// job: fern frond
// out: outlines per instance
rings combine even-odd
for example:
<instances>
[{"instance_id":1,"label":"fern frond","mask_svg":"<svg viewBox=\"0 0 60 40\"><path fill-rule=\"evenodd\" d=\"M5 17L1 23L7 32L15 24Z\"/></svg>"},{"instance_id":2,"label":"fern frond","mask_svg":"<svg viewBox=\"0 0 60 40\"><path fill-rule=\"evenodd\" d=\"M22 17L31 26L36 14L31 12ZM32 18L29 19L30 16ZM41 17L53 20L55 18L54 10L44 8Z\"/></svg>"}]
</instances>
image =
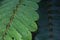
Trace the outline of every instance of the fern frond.
<instances>
[{"instance_id":1,"label":"fern frond","mask_svg":"<svg viewBox=\"0 0 60 40\"><path fill-rule=\"evenodd\" d=\"M0 5L0 40L14 40L12 39L17 40L32 40L32 36L31 32L33 32L37 30L37 24L34 22L37 21L39 18L39 16L36 11L38 8L37 2L41 1L39 0L4 0L2 3L1 7Z\"/></svg>"}]
</instances>

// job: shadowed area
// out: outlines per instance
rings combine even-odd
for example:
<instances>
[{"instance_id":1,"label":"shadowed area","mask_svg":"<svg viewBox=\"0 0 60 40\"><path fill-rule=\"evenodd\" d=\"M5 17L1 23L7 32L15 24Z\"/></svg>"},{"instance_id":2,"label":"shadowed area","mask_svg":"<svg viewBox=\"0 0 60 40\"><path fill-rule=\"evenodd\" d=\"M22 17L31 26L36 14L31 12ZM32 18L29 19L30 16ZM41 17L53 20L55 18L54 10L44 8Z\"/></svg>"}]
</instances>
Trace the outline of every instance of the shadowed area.
<instances>
[{"instance_id":1,"label":"shadowed area","mask_svg":"<svg viewBox=\"0 0 60 40\"><path fill-rule=\"evenodd\" d=\"M0 0L0 6L3 4L1 3L5 0Z\"/></svg>"},{"instance_id":2,"label":"shadowed area","mask_svg":"<svg viewBox=\"0 0 60 40\"><path fill-rule=\"evenodd\" d=\"M0 0L0 3L3 1L5 0Z\"/></svg>"},{"instance_id":3,"label":"shadowed area","mask_svg":"<svg viewBox=\"0 0 60 40\"><path fill-rule=\"evenodd\" d=\"M40 15L40 20L38 21L39 29L38 29L38 33L37 36L35 37L35 40L60 40L60 0L49 0L49 3L50 5L48 6L48 3L47 3L48 0L42 0L39 5L40 5L40 10L37 11L39 12ZM50 10L50 15L49 16L51 16L52 17L52 29L51 30L49 30L50 26L48 24L49 23L49 20L48 20L50 17L48 17L48 7L49 7L49 10ZM52 36L50 34L49 31L52 31L53 34ZM52 36L54 36L52 37ZM52 38L52 39L51 38Z\"/></svg>"}]
</instances>

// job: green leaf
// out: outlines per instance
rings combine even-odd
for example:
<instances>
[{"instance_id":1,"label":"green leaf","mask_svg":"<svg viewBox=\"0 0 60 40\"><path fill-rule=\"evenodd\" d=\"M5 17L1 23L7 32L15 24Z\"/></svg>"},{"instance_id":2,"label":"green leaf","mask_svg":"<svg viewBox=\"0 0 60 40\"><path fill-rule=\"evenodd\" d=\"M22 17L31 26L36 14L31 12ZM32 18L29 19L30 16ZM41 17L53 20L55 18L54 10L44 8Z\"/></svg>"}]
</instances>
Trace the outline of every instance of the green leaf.
<instances>
[{"instance_id":1,"label":"green leaf","mask_svg":"<svg viewBox=\"0 0 60 40\"><path fill-rule=\"evenodd\" d=\"M38 6L36 2L28 1L26 1L22 3L24 4L24 5L28 7L30 7L35 10L39 9L38 8Z\"/></svg>"},{"instance_id":2,"label":"green leaf","mask_svg":"<svg viewBox=\"0 0 60 40\"><path fill-rule=\"evenodd\" d=\"M22 0L23 2L26 1L38 2L41 0Z\"/></svg>"},{"instance_id":3,"label":"green leaf","mask_svg":"<svg viewBox=\"0 0 60 40\"><path fill-rule=\"evenodd\" d=\"M5 40L12 40L10 36L8 35L6 35L4 39Z\"/></svg>"},{"instance_id":4,"label":"green leaf","mask_svg":"<svg viewBox=\"0 0 60 40\"><path fill-rule=\"evenodd\" d=\"M37 2L39 2L39 0L4 0L3 2L2 0L2 5L0 7L0 40L32 40L32 36L31 32L33 32L37 30L38 28L36 23L34 22L37 21L39 18L39 16L36 11L38 8Z\"/></svg>"}]
</instances>

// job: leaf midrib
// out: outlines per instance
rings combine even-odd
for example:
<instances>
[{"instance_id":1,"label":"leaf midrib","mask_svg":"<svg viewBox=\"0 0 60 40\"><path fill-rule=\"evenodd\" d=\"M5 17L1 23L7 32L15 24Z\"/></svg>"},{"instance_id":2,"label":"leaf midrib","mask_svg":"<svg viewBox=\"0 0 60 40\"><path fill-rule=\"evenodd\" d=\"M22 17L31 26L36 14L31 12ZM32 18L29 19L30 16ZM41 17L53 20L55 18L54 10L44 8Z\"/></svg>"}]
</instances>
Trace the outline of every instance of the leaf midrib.
<instances>
[{"instance_id":1,"label":"leaf midrib","mask_svg":"<svg viewBox=\"0 0 60 40\"><path fill-rule=\"evenodd\" d=\"M19 0L18 4L17 4L15 9L13 10L13 14L10 19L7 25L6 24L6 28L3 33L2 38L4 40L5 35L9 28L16 14L17 9L18 11L18 7L21 3L21 0Z\"/></svg>"}]
</instances>

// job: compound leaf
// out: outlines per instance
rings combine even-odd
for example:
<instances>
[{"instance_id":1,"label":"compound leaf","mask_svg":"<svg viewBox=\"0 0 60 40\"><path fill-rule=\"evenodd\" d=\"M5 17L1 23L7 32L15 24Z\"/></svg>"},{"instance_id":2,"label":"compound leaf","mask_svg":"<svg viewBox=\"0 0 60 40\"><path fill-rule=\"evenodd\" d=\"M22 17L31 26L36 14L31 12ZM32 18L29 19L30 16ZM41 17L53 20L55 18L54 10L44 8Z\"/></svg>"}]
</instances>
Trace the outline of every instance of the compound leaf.
<instances>
[{"instance_id":1,"label":"compound leaf","mask_svg":"<svg viewBox=\"0 0 60 40\"><path fill-rule=\"evenodd\" d=\"M32 40L32 36L31 32L33 32L37 30L38 28L37 29L37 24L34 22L37 21L39 18L39 16L36 11L38 8L37 2L41 1L39 0L4 0L1 2L0 11L0 40Z\"/></svg>"}]
</instances>

